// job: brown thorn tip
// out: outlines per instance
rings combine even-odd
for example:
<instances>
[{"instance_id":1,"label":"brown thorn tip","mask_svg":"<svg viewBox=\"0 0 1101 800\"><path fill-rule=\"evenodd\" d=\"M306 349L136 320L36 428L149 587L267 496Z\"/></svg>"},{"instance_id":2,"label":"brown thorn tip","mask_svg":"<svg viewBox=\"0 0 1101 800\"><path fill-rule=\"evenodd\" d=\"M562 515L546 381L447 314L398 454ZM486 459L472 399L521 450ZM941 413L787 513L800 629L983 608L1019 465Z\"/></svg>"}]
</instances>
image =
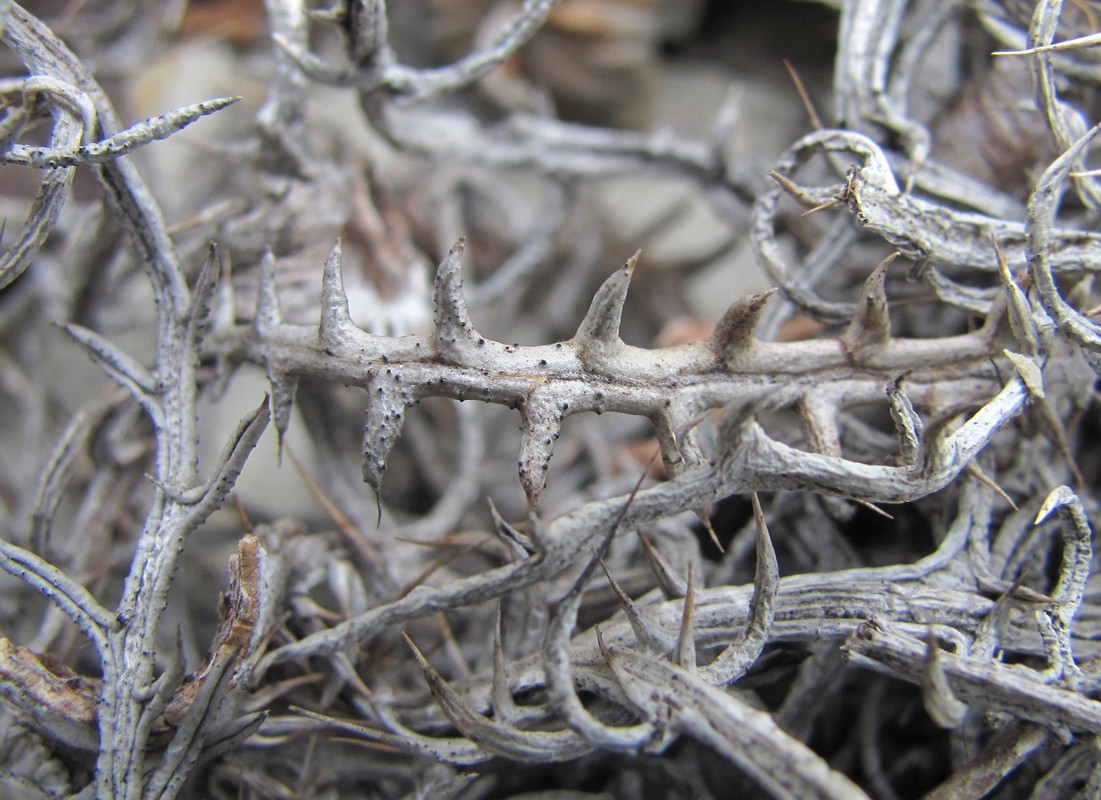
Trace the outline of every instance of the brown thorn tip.
<instances>
[{"instance_id":1,"label":"brown thorn tip","mask_svg":"<svg viewBox=\"0 0 1101 800\"><path fill-rule=\"evenodd\" d=\"M708 510L702 510L696 513L707 532L710 539L721 555L726 553L723 547L711 522L710 516Z\"/></svg>"},{"instance_id":2,"label":"brown thorn tip","mask_svg":"<svg viewBox=\"0 0 1101 800\"><path fill-rule=\"evenodd\" d=\"M604 639L602 630L599 625L595 625L595 631L599 650L606 661L611 665L612 653L608 648Z\"/></svg>"},{"instance_id":3,"label":"brown thorn tip","mask_svg":"<svg viewBox=\"0 0 1101 800\"><path fill-rule=\"evenodd\" d=\"M609 582L610 585L622 605L626 606L632 603L631 598L623 590L616 581L610 571L604 559L600 558L599 564Z\"/></svg>"},{"instance_id":4,"label":"brown thorn tip","mask_svg":"<svg viewBox=\"0 0 1101 800\"><path fill-rule=\"evenodd\" d=\"M423 654L408 634L404 630L400 633L418 661L423 667L431 668L431 666Z\"/></svg>"}]
</instances>

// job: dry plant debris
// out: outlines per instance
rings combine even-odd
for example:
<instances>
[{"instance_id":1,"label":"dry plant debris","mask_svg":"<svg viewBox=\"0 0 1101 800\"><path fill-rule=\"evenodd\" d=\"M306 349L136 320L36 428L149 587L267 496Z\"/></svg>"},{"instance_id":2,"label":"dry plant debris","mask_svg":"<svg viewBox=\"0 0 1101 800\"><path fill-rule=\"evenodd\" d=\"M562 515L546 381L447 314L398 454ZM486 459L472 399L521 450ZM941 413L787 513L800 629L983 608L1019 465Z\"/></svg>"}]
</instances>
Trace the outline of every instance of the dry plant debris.
<instances>
[{"instance_id":1,"label":"dry plant debris","mask_svg":"<svg viewBox=\"0 0 1101 800\"><path fill-rule=\"evenodd\" d=\"M642 121L679 51L714 56L705 27L774 24L782 12L657 0L533 0L493 3L266 0L229 10L216 4L90 2L30 10L0 1L6 77L0 80L0 199L8 231L1 263L0 549L0 795L33 798L716 798L1101 797L1101 626L1090 520L1098 515L1100 176L1090 151L1098 131L1098 3L863 0L781 5L833 30L833 66L788 93L822 106L778 157L734 147L740 134L769 120L748 98L751 77L713 115L711 136L697 139ZM195 48L234 66L204 83L225 89L127 127L115 108L136 104L143 67ZM687 289L745 243L774 289L741 292L731 271L728 305L704 339L647 347L663 330L699 330ZM635 229L659 239L704 207L726 230L710 252L640 254L616 225L626 179ZM267 379L216 458L199 446L215 430L220 398L240 396L257 373ZM238 478L259 468L258 442L273 436L287 468L267 474L271 493L233 498ZM272 510L292 484L314 499L290 514ZM198 121L188 148L156 144ZM785 55L755 52L763 76ZM654 212L647 195L685 197Z\"/></svg>"}]
</instances>

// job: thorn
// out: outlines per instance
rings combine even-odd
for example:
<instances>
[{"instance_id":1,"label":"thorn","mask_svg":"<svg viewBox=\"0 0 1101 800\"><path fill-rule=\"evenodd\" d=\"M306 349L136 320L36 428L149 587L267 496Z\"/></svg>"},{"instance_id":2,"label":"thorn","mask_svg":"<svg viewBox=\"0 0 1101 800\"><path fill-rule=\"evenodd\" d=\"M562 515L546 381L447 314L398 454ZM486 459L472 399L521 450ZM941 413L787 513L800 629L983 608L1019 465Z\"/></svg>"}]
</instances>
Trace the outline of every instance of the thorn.
<instances>
[{"instance_id":1,"label":"thorn","mask_svg":"<svg viewBox=\"0 0 1101 800\"><path fill-rule=\"evenodd\" d=\"M221 267L221 275L218 283L217 296L215 304L216 309L215 328L219 330L230 330L237 325L236 298L232 280L232 257L227 253Z\"/></svg>"},{"instance_id":2,"label":"thorn","mask_svg":"<svg viewBox=\"0 0 1101 800\"><path fill-rule=\"evenodd\" d=\"M620 586L611 573L605 561L601 557L599 564L605 575L614 593L617 597L621 604L625 609L634 605L633 601Z\"/></svg>"},{"instance_id":3,"label":"thorn","mask_svg":"<svg viewBox=\"0 0 1101 800\"><path fill-rule=\"evenodd\" d=\"M550 460L553 453L554 444L560 434L562 426L559 420L566 412L558 407L556 400L550 400L536 389L527 399L523 408L518 473L527 498L529 508L537 508L541 492L545 488Z\"/></svg>"},{"instance_id":4,"label":"thorn","mask_svg":"<svg viewBox=\"0 0 1101 800\"><path fill-rule=\"evenodd\" d=\"M791 62L785 58L783 63L794 85L814 130L819 131L824 128L822 121L817 113L806 87Z\"/></svg>"},{"instance_id":5,"label":"thorn","mask_svg":"<svg viewBox=\"0 0 1101 800\"><path fill-rule=\"evenodd\" d=\"M487 498L494 524L494 529L500 539L513 550L517 556L524 557L536 553L536 548L528 537L503 519L491 497Z\"/></svg>"},{"instance_id":6,"label":"thorn","mask_svg":"<svg viewBox=\"0 0 1101 800\"><path fill-rule=\"evenodd\" d=\"M984 472L975 460L971 460L965 467L966 471L974 477L981 483L991 489L1005 500L1015 512L1019 510L1017 505L1009 495L988 475Z\"/></svg>"},{"instance_id":7,"label":"thorn","mask_svg":"<svg viewBox=\"0 0 1101 800\"><path fill-rule=\"evenodd\" d=\"M1015 340L1023 346L1026 355L1035 356L1041 351L1039 331L1033 318L1031 306L1021 286L1012 276L996 239L992 238L993 244L998 265L999 277L1006 295L1006 308L1009 325Z\"/></svg>"},{"instance_id":8,"label":"thorn","mask_svg":"<svg viewBox=\"0 0 1101 800\"><path fill-rule=\"evenodd\" d=\"M1045 521L1055 510L1063 506L1078 502L1080 502L1076 494L1067 485L1060 485L1050 492L1043 502L1034 520L1034 525L1038 525Z\"/></svg>"},{"instance_id":9,"label":"thorn","mask_svg":"<svg viewBox=\"0 0 1101 800\"><path fill-rule=\"evenodd\" d=\"M216 304L215 300L219 285L221 270L221 256L218 246L214 241L209 241L207 256L196 280L192 295L191 306L189 310L188 333L194 347L198 350L210 328Z\"/></svg>"},{"instance_id":10,"label":"thorn","mask_svg":"<svg viewBox=\"0 0 1101 800\"><path fill-rule=\"evenodd\" d=\"M1055 598L1023 585L1028 576L1027 571L1023 568L1008 586L1001 593L996 602L998 606L1007 605L1009 600L1013 599L1023 602L1048 605L1056 602Z\"/></svg>"},{"instance_id":11,"label":"thorn","mask_svg":"<svg viewBox=\"0 0 1101 800\"><path fill-rule=\"evenodd\" d=\"M704 508L695 512L704 527L710 538L720 554L725 554L725 550L722 545L713 527L708 509Z\"/></svg>"},{"instance_id":12,"label":"thorn","mask_svg":"<svg viewBox=\"0 0 1101 800\"><path fill-rule=\"evenodd\" d=\"M664 558L654 547L645 534L639 530L638 534L645 555L657 580L659 587L667 599L681 599L687 594L687 587Z\"/></svg>"},{"instance_id":13,"label":"thorn","mask_svg":"<svg viewBox=\"0 0 1101 800\"><path fill-rule=\"evenodd\" d=\"M262 334L275 330L283 324L283 320L280 308L276 283L276 264L273 252L269 248L261 259L259 267L259 276L256 312L254 319L254 325L257 331Z\"/></svg>"},{"instance_id":14,"label":"thorn","mask_svg":"<svg viewBox=\"0 0 1101 800\"><path fill-rule=\"evenodd\" d=\"M272 390L271 395L272 418L275 424L277 436L277 459L281 467L284 436L289 426L298 384L298 378L269 368L268 375L270 385Z\"/></svg>"},{"instance_id":15,"label":"thorn","mask_svg":"<svg viewBox=\"0 0 1101 800\"><path fill-rule=\"evenodd\" d=\"M322 342L332 342L342 330L346 330L353 325L350 315L348 297L344 286L342 270L342 244L339 237L324 265L321 299L321 313L319 327L319 337Z\"/></svg>"},{"instance_id":16,"label":"thorn","mask_svg":"<svg viewBox=\"0 0 1101 800\"><path fill-rule=\"evenodd\" d=\"M1101 33L1095 33L1089 35L1026 49L1013 51L994 51L990 55L999 56L1021 56L1091 47L1101 43Z\"/></svg>"},{"instance_id":17,"label":"thorn","mask_svg":"<svg viewBox=\"0 0 1101 800\"><path fill-rule=\"evenodd\" d=\"M843 201L839 198L834 198L821 205L807 190L784 175L778 172L770 170L767 174L780 185L782 189L792 197L801 205L808 207L814 206L808 213L837 205Z\"/></svg>"},{"instance_id":18,"label":"thorn","mask_svg":"<svg viewBox=\"0 0 1101 800\"><path fill-rule=\"evenodd\" d=\"M404 630L400 633L416 659L423 670L427 673L431 673L438 676L434 668L427 659L408 634Z\"/></svg>"},{"instance_id":19,"label":"thorn","mask_svg":"<svg viewBox=\"0 0 1101 800\"><path fill-rule=\"evenodd\" d=\"M750 493L756 533L755 541L756 561L748 624L744 632L730 644L704 668L705 680L714 685L727 685L743 677L758 659L769 637L769 633L775 617L775 607L779 584L779 575L776 556L758 494L754 491Z\"/></svg>"},{"instance_id":20,"label":"thorn","mask_svg":"<svg viewBox=\"0 0 1101 800\"><path fill-rule=\"evenodd\" d=\"M694 581L694 566L690 561L688 570L687 591L685 595L680 630L677 643L675 660L678 665L691 672L696 672L696 654L693 627L695 596Z\"/></svg>"},{"instance_id":21,"label":"thorn","mask_svg":"<svg viewBox=\"0 0 1101 800\"><path fill-rule=\"evenodd\" d=\"M479 337L471 322L463 291L463 259L466 243L465 237L461 237L451 249L438 268L435 280L435 346L438 355L454 357L460 354L465 344L473 344Z\"/></svg>"},{"instance_id":22,"label":"thorn","mask_svg":"<svg viewBox=\"0 0 1101 800\"><path fill-rule=\"evenodd\" d=\"M379 369L367 384L370 400L367 405L362 446L364 479L375 492L379 507L379 521L381 521L381 504L380 493L382 478L389 454L401 433L404 421L407 402L412 402L412 398L402 395L400 390L394 391L392 387L398 385L399 374L396 369Z\"/></svg>"},{"instance_id":23,"label":"thorn","mask_svg":"<svg viewBox=\"0 0 1101 800\"><path fill-rule=\"evenodd\" d=\"M611 667L614 657L610 650L607 646L603 636L603 633L599 625L595 625L595 631L599 650L608 665Z\"/></svg>"},{"instance_id":24,"label":"thorn","mask_svg":"<svg viewBox=\"0 0 1101 800\"><path fill-rule=\"evenodd\" d=\"M623 308L632 275L641 254L640 249L618 270L603 283L596 293L590 307L573 338L584 352L595 345L613 346L620 343L619 334Z\"/></svg>"},{"instance_id":25,"label":"thorn","mask_svg":"<svg viewBox=\"0 0 1101 800\"><path fill-rule=\"evenodd\" d=\"M1031 395L1037 398L1042 399L1046 397L1041 366L1028 356L1014 352L1008 349L1003 349L1003 353L1010 361Z\"/></svg>"},{"instance_id":26,"label":"thorn","mask_svg":"<svg viewBox=\"0 0 1101 800\"><path fill-rule=\"evenodd\" d=\"M805 217L815 213L833 208L842 204L846 201L841 197L835 197L823 203L814 206L802 212L800 216Z\"/></svg>"},{"instance_id":27,"label":"thorn","mask_svg":"<svg viewBox=\"0 0 1101 800\"><path fill-rule=\"evenodd\" d=\"M743 350L753 339L753 332L768 301L776 292L776 287L765 292L745 295L734 302L722 316L716 326L711 338L711 346L717 356L725 363Z\"/></svg>"},{"instance_id":28,"label":"thorn","mask_svg":"<svg viewBox=\"0 0 1101 800\"><path fill-rule=\"evenodd\" d=\"M621 605L638 642L645 647L655 652L661 652L667 649L648 629L646 622L643 618L638 606L622 588L615 579L602 558L599 563Z\"/></svg>"},{"instance_id":29,"label":"thorn","mask_svg":"<svg viewBox=\"0 0 1101 800\"><path fill-rule=\"evenodd\" d=\"M877 514L888 520L894 520L893 515L871 502L856 498L847 498L848 500Z\"/></svg>"},{"instance_id":30,"label":"thorn","mask_svg":"<svg viewBox=\"0 0 1101 800\"><path fill-rule=\"evenodd\" d=\"M527 528L526 532L534 548L535 554L542 554L547 552L549 535L543 522L535 509L528 509L528 513Z\"/></svg>"},{"instance_id":31,"label":"thorn","mask_svg":"<svg viewBox=\"0 0 1101 800\"><path fill-rule=\"evenodd\" d=\"M865 281L855 317L841 337L842 344L849 355L859 358L868 350L874 350L887 344L890 338L890 327L888 305L885 290L885 277L888 269L901 253L896 251L883 260Z\"/></svg>"}]
</instances>

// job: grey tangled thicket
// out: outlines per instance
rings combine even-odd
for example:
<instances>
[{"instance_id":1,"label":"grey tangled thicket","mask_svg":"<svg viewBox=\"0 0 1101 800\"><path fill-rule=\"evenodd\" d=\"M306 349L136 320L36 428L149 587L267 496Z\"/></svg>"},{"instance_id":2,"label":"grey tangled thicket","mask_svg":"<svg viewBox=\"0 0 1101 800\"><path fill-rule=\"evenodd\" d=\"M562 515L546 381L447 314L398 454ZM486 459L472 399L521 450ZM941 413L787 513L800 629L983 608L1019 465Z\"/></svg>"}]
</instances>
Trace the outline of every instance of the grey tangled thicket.
<instances>
[{"instance_id":1,"label":"grey tangled thicket","mask_svg":"<svg viewBox=\"0 0 1101 800\"><path fill-rule=\"evenodd\" d=\"M744 798L1101 798L1101 626L1090 523L1098 508L1101 172L1090 165L1101 100L1101 3L1048 0L846 0L758 5L614 0L408 2L120 3L0 3L2 176L0 546L0 796L16 798ZM736 88L720 103L699 100L699 77L736 62L717 31L725 19L779 25L789 48L819 38L821 74L761 51L721 77ZM129 126L158 83L206 64L224 90ZM652 88L681 56L684 102L709 117L702 136L662 121ZM807 109L791 139L753 138L781 97L794 108ZM755 285L730 265L754 261L764 277ZM202 56L171 61L199 41Z\"/></svg>"}]
</instances>

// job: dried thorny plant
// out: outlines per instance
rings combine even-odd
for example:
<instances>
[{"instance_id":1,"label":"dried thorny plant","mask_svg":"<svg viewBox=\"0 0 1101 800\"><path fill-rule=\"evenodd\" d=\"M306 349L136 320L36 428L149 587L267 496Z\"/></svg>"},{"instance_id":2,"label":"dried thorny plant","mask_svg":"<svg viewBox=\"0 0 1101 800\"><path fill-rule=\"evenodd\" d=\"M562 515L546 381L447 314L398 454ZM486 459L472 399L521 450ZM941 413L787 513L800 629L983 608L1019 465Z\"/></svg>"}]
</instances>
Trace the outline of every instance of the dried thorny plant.
<instances>
[{"instance_id":1,"label":"dried thorny plant","mask_svg":"<svg viewBox=\"0 0 1101 800\"><path fill-rule=\"evenodd\" d=\"M1101 795L1101 656L1089 517L1097 511L1100 234L1095 231L1101 186L1089 160L1098 104L1097 3L843 0L812 17L837 26L830 109L777 158L734 147L759 120L730 93L706 139L567 122L555 108L622 122L643 113L617 86L652 86L672 17L695 13L679 4L536 0L513 4L339 2L323 10L292 0L266 0L264 9L87 2L34 14L13 2L0 3L9 77L0 81L7 250L0 261L3 535L1 792L5 797L632 797L1096 797ZM206 36L233 66L217 76L232 98L205 100L124 128L115 109L143 67L189 36ZM775 290L731 293L712 331L676 339L687 286L747 242ZM722 241L703 255L627 256L641 238L684 221L693 202L722 222ZM285 463L270 494L225 505L259 440L275 436ZM223 398L246 395L255 372L268 381L215 460L199 447ZM213 113L172 166L158 160L158 141ZM634 233L618 231L608 190L628 177ZM277 495L305 485L315 502L283 515ZM646 196L674 191L685 199L646 219ZM81 349L114 384L101 383L71 357ZM467 55L450 59L457 30L469 38Z\"/></svg>"}]
</instances>

